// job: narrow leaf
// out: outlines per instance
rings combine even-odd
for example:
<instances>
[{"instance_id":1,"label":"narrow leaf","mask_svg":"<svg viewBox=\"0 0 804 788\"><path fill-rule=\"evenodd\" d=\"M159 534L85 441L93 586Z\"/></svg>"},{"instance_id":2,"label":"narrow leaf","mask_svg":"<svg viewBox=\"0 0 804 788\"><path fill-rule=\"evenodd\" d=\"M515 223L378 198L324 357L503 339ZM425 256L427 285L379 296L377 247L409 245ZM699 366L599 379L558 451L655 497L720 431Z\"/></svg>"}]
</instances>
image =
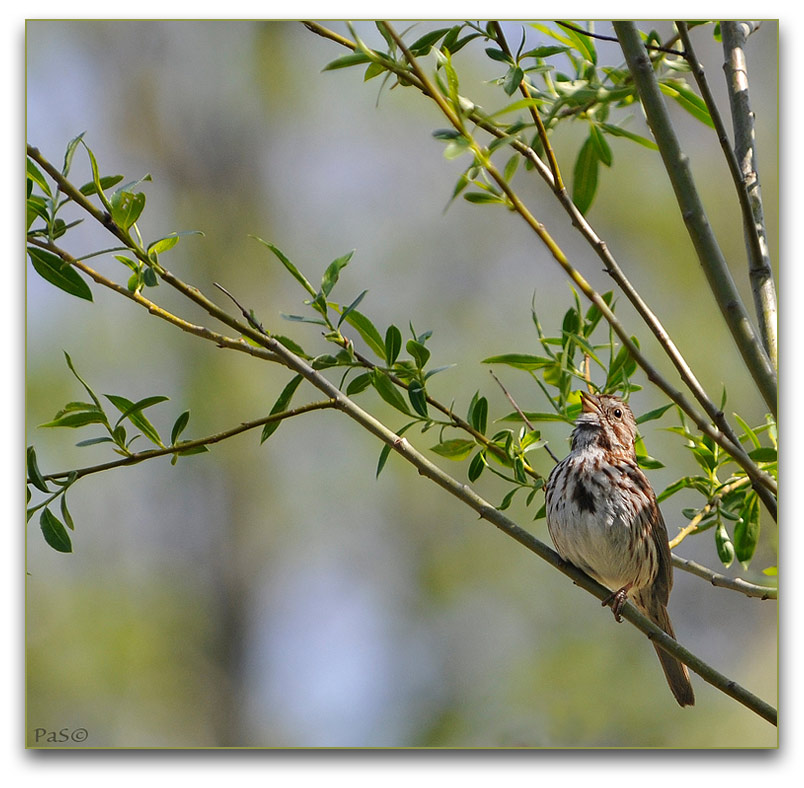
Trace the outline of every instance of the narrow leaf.
<instances>
[{"instance_id":1,"label":"narrow leaf","mask_svg":"<svg viewBox=\"0 0 804 788\"><path fill-rule=\"evenodd\" d=\"M431 450L442 456L452 460L459 461L464 459L469 456L476 446L475 442L471 440L457 438L444 441L436 445L431 447Z\"/></svg>"},{"instance_id":2,"label":"narrow leaf","mask_svg":"<svg viewBox=\"0 0 804 788\"><path fill-rule=\"evenodd\" d=\"M593 202L597 187L598 179L599 159L595 145L591 137L588 137L582 146L574 166L572 199L579 211L585 214Z\"/></svg>"},{"instance_id":3,"label":"narrow leaf","mask_svg":"<svg viewBox=\"0 0 804 788\"><path fill-rule=\"evenodd\" d=\"M94 300L91 291L85 280L81 276L72 266L64 262L56 255L34 246L28 246L27 250L33 267L42 278L71 295L90 301Z\"/></svg>"},{"instance_id":4,"label":"narrow leaf","mask_svg":"<svg viewBox=\"0 0 804 788\"><path fill-rule=\"evenodd\" d=\"M672 402L670 404L663 406L645 413L636 419L636 423L640 424L660 418L667 410L674 406Z\"/></svg>"},{"instance_id":5,"label":"narrow leaf","mask_svg":"<svg viewBox=\"0 0 804 788\"><path fill-rule=\"evenodd\" d=\"M46 493L50 492L44 479L38 467L34 446L32 445L27 447L26 452L26 457L27 475L30 482L39 490Z\"/></svg>"},{"instance_id":6,"label":"narrow leaf","mask_svg":"<svg viewBox=\"0 0 804 788\"><path fill-rule=\"evenodd\" d=\"M531 370L538 369L554 364L553 360L547 358L529 354L517 353L508 353L485 358L481 363L490 364L501 364L524 370Z\"/></svg>"},{"instance_id":7,"label":"narrow leaf","mask_svg":"<svg viewBox=\"0 0 804 788\"><path fill-rule=\"evenodd\" d=\"M756 549L760 530L758 497L754 491L747 493L740 515L740 519L736 524L734 530L734 539L735 555L746 570Z\"/></svg>"},{"instance_id":8,"label":"narrow leaf","mask_svg":"<svg viewBox=\"0 0 804 788\"><path fill-rule=\"evenodd\" d=\"M334 286L338 280L340 271L348 264L354 253L354 249L352 251L334 260L327 268L322 279L321 290L325 297L329 295Z\"/></svg>"},{"instance_id":9,"label":"narrow leaf","mask_svg":"<svg viewBox=\"0 0 804 788\"><path fill-rule=\"evenodd\" d=\"M124 397L119 395L112 395L106 394L105 396L111 401L114 406L124 414L123 418L128 418L131 423L136 427L150 440L158 446L164 448L164 445L158 432L150 422L140 411L136 409L136 404Z\"/></svg>"},{"instance_id":10,"label":"narrow leaf","mask_svg":"<svg viewBox=\"0 0 804 788\"><path fill-rule=\"evenodd\" d=\"M361 292L343 311L337 325L339 327L350 313L358 306L365 296L369 290L366 289Z\"/></svg>"},{"instance_id":11,"label":"narrow leaf","mask_svg":"<svg viewBox=\"0 0 804 788\"><path fill-rule=\"evenodd\" d=\"M48 508L44 508L40 517L40 527L47 544L57 551L64 553L68 553L72 552L72 546L71 541L66 529L56 516L52 514Z\"/></svg>"},{"instance_id":12,"label":"narrow leaf","mask_svg":"<svg viewBox=\"0 0 804 788\"><path fill-rule=\"evenodd\" d=\"M177 440L189 422L190 411L188 410L181 413L177 418L172 428L170 441L171 445L175 445Z\"/></svg>"},{"instance_id":13,"label":"narrow leaf","mask_svg":"<svg viewBox=\"0 0 804 788\"><path fill-rule=\"evenodd\" d=\"M254 235L250 236L268 248L280 261L284 266L304 288L311 296L315 297L317 293L311 284L289 259L275 245L260 238Z\"/></svg>"},{"instance_id":14,"label":"narrow leaf","mask_svg":"<svg viewBox=\"0 0 804 788\"><path fill-rule=\"evenodd\" d=\"M410 415L410 411L404 399L398 390L385 373L378 369L372 371L372 384L382 399L390 405L405 414Z\"/></svg>"},{"instance_id":15,"label":"narrow leaf","mask_svg":"<svg viewBox=\"0 0 804 788\"><path fill-rule=\"evenodd\" d=\"M270 416L287 410L293 395L303 379L301 374L295 376L291 380L284 388L277 399L270 412ZM266 424L263 429L260 442L261 444L276 431L281 423L281 419Z\"/></svg>"},{"instance_id":16,"label":"narrow leaf","mask_svg":"<svg viewBox=\"0 0 804 788\"><path fill-rule=\"evenodd\" d=\"M26 173L27 177L37 184L47 196L51 196L50 186L44 176L32 160L28 158L26 161Z\"/></svg>"},{"instance_id":17,"label":"narrow leaf","mask_svg":"<svg viewBox=\"0 0 804 788\"><path fill-rule=\"evenodd\" d=\"M369 318L354 308L346 318L346 322L356 329L366 343L379 358L386 360L385 351L385 343L378 331Z\"/></svg>"}]
</instances>

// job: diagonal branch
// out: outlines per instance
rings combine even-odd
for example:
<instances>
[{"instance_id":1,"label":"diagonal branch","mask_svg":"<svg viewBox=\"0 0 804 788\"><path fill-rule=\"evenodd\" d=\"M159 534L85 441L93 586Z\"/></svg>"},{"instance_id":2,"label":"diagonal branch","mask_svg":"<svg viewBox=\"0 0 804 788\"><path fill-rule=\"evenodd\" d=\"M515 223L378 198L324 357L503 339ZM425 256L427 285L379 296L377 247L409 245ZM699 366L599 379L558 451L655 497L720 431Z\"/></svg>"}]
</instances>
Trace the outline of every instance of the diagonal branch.
<instances>
[{"instance_id":1,"label":"diagonal branch","mask_svg":"<svg viewBox=\"0 0 804 788\"><path fill-rule=\"evenodd\" d=\"M472 488L448 475L411 445L405 438L399 436L366 411L361 408L332 383L271 336L265 336L264 340L268 348L278 355L286 366L301 375L333 401L335 407L376 437L411 464L424 476L477 512L481 518L487 521L569 577L578 585L602 601L610 597L610 591L577 568L562 559L555 551L511 520L491 504L479 496ZM629 604L623 610L623 617L645 634L658 646L686 664L704 680L775 725L777 716L774 708L716 670L682 646Z\"/></svg>"}]
</instances>

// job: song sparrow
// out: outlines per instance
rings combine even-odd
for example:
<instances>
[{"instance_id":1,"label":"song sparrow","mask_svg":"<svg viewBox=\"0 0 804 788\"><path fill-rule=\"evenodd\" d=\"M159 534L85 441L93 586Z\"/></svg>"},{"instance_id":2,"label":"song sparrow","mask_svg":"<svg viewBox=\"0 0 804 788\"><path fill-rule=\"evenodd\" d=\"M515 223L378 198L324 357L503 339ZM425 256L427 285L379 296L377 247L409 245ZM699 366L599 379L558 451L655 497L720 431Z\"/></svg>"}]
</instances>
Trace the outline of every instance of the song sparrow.
<instances>
[{"instance_id":1,"label":"song sparrow","mask_svg":"<svg viewBox=\"0 0 804 788\"><path fill-rule=\"evenodd\" d=\"M672 564L666 528L651 485L637 464L635 450L636 422L630 408L618 397L607 395L591 395L584 392L581 396L582 410L572 434L571 453L553 468L545 488L547 525L552 539L561 556L613 591L604 604L610 604L617 620L627 599L671 637L675 637L666 607L672 585ZM656 646L657 653L672 693L681 706L694 705L694 696L687 667Z\"/></svg>"}]
</instances>

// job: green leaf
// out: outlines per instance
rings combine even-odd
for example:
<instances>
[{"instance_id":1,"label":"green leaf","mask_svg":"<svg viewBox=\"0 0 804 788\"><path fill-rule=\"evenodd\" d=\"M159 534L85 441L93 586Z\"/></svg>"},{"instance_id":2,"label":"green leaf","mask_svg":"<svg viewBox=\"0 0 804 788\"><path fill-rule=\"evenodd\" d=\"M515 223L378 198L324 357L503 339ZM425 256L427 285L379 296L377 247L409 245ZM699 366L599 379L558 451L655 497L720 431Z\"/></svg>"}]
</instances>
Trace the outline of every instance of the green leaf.
<instances>
[{"instance_id":1,"label":"green leaf","mask_svg":"<svg viewBox=\"0 0 804 788\"><path fill-rule=\"evenodd\" d=\"M115 395L105 394L106 398L124 415L120 418L128 418L131 423L136 427L152 442L161 448L165 447L158 432L150 422L136 407L137 404L120 395Z\"/></svg>"},{"instance_id":2,"label":"green leaf","mask_svg":"<svg viewBox=\"0 0 804 788\"><path fill-rule=\"evenodd\" d=\"M468 412L467 419L473 428L482 434L485 434L487 426L488 410L488 400L484 397L479 397L477 392L471 401Z\"/></svg>"},{"instance_id":3,"label":"green leaf","mask_svg":"<svg viewBox=\"0 0 804 788\"><path fill-rule=\"evenodd\" d=\"M457 438L444 441L431 447L431 450L443 457L453 460L458 461L462 460L469 456L476 446L475 442L471 440Z\"/></svg>"},{"instance_id":4,"label":"green leaf","mask_svg":"<svg viewBox=\"0 0 804 788\"><path fill-rule=\"evenodd\" d=\"M525 52L520 56L523 58L527 57L536 58L543 58L569 51L571 47L560 45L546 45L544 46L540 46Z\"/></svg>"},{"instance_id":5,"label":"green leaf","mask_svg":"<svg viewBox=\"0 0 804 788\"><path fill-rule=\"evenodd\" d=\"M480 363L489 364L501 364L524 370L531 370L540 369L551 365L555 362L550 358L521 353L507 353L486 358Z\"/></svg>"},{"instance_id":6,"label":"green leaf","mask_svg":"<svg viewBox=\"0 0 804 788\"><path fill-rule=\"evenodd\" d=\"M365 71L363 79L366 82L383 73L387 70L386 66L378 62L370 62Z\"/></svg>"},{"instance_id":7,"label":"green leaf","mask_svg":"<svg viewBox=\"0 0 804 788\"><path fill-rule=\"evenodd\" d=\"M414 56L419 57L427 54L434 44L445 35L450 32L451 28L441 28L425 34L411 44L408 49Z\"/></svg>"},{"instance_id":8,"label":"green leaf","mask_svg":"<svg viewBox=\"0 0 804 788\"><path fill-rule=\"evenodd\" d=\"M100 423L105 424L107 419L103 411L97 408L93 408L90 410L69 412L50 421L37 426L44 428L60 427L77 428L85 426L89 424Z\"/></svg>"},{"instance_id":9,"label":"green leaf","mask_svg":"<svg viewBox=\"0 0 804 788\"><path fill-rule=\"evenodd\" d=\"M735 549L733 544L723 523L719 522L715 531L715 540L718 556L725 568L728 568L733 562L735 555Z\"/></svg>"},{"instance_id":10,"label":"green leaf","mask_svg":"<svg viewBox=\"0 0 804 788\"><path fill-rule=\"evenodd\" d=\"M387 329L385 337L385 358L388 365L393 365L397 358L401 349L402 339L401 331L396 326L392 324Z\"/></svg>"},{"instance_id":11,"label":"green leaf","mask_svg":"<svg viewBox=\"0 0 804 788\"><path fill-rule=\"evenodd\" d=\"M518 66L512 66L507 72L503 80L502 86L506 94L509 96L513 95L519 87L524 77L524 71Z\"/></svg>"},{"instance_id":12,"label":"green leaf","mask_svg":"<svg viewBox=\"0 0 804 788\"><path fill-rule=\"evenodd\" d=\"M746 570L757 546L760 529L758 497L755 492L751 491L746 494L743 506L740 512L740 519L734 527L734 539L735 555Z\"/></svg>"},{"instance_id":13,"label":"green leaf","mask_svg":"<svg viewBox=\"0 0 804 788\"><path fill-rule=\"evenodd\" d=\"M81 384L87 392L97 408L102 411L99 399L88 385L80 376L77 372L69 355L66 351L63 351L67 365L72 373Z\"/></svg>"},{"instance_id":14,"label":"green leaf","mask_svg":"<svg viewBox=\"0 0 804 788\"><path fill-rule=\"evenodd\" d=\"M93 152L86 144L81 141L85 148L89 156L94 185L95 185L96 192L102 204L107 211L111 213L111 206L109 201L104 192L99 171L97 162Z\"/></svg>"},{"instance_id":15,"label":"green leaf","mask_svg":"<svg viewBox=\"0 0 804 788\"><path fill-rule=\"evenodd\" d=\"M385 373L378 369L376 369L371 372L372 378L372 384L382 399L390 405L407 415L412 415L404 399L396 387Z\"/></svg>"},{"instance_id":16,"label":"green leaf","mask_svg":"<svg viewBox=\"0 0 804 788\"><path fill-rule=\"evenodd\" d=\"M287 410L291 400L296 390L303 379L301 374L295 376L291 380L284 388L277 399L270 412L270 416ZM281 423L281 420L266 423L263 429L260 442L261 444L276 431Z\"/></svg>"},{"instance_id":17,"label":"green leaf","mask_svg":"<svg viewBox=\"0 0 804 788\"><path fill-rule=\"evenodd\" d=\"M652 150L658 150L658 146L654 141L637 134L621 127L606 123L600 123L599 126L609 134L613 136L624 137L642 146Z\"/></svg>"},{"instance_id":18,"label":"green leaf","mask_svg":"<svg viewBox=\"0 0 804 788\"><path fill-rule=\"evenodd\" d=\"M252 235L251 237L268 248L280 261L284 266L313 298L317 295L316 291L307 279L285 255L282 251L278 249L275 245L260 238Z\"/></svg>"},{"instance_id":19,"label":"green leaf","mask_svg":"<svg viewBox=\"0 0 804 788\"><path fill-rule=\"evenodd\" d=\"M188 410L181 413L177 418L172 428L170 441L171 445L175 445L177 440L189 422L190 411Z\"/></svg>"},{"instance_id":20,"label":"green leaf","mask_svg":"<svg viewBox=\"0 0 804 788\"><path fill-rule=\"evenodd\" d=\"M66 525L70 530L74 530L74 522L70 513L67 506L66 493L61 495L60 507L61 513L63 518Z\"/></svg>"},{"instance_id":21,"label":"green leaf","mask_svg":"<svg viewBox=\"0 0 804 788\"><path fill-rule=\"evenodd\" d=\"M27 251L33 267L42 278L71 295L90 301L93 301L91 290L85 281L73 267L54 254L33 246L28 246Z\"/></svg>"},{"instance_id":22,"label":"green leaf","mask_svg":"<svg viewBox=\"0 0 804 788\"><path fill-rule=\"evenodd\" d=\"M504 52L497 48L488 47L484 50L487 56L491 59L496 61L510 64L512 62L510 57Z\"/></svg>"},{"instance_id":23,"label":"green leaf","mask_svg":"<svg viewBox=\"0 0 804 788\"><path fill-rule=\"evenodd\" d=\"M49 185L44 176L31 159L27 157L26 162L26 176L38 185L46 195L50 197L51 193Z\"/></svg>"},{"instance_id":24,"label":"green leaf","mask_svg":"<svg viewBox=\"0 0 804 788\"><path fill-rule=\"evenodd\" d=\"M72 546L70 538L64 525L59 521L57 517L50 512L46 507L42 512L40 518L40 527L47 544L57 551L64 553L68 553L72 552Z\"/></svg>"},{"instance_id":25,"label":"green leaf","mask_svg":"<svg viewBox=\"0 0 804 788\"><path fill-rule=\"evenodd\" d=\"M610 147L604 136L596 125L592 124L589 129L590 133L590 138L595 146L597 155L599 159L605 166L610 167L613 160L613 155Z\"/></svg>"},{"instance_id":26,"label":"green leaf","mask_svg":"<svg viewBox=\"0 0 804 788\"><path fill-rule=\"evenodd\" d=\"M639 466L644 469L651 470L665 467L664 464L652 457L645 455L637 455L637 461Z\"/></svg>"},{"instance_id":27,"label":"green leaf","mask_svg":"<svg viewBox=\"0 0 804 788\"><path fill-rule=\"evenodd\" d=\"M179 241L179 234L174 233L155 241L150 244L147 249L148 256L151 257L167 251L174 247Z\"/></svg>"},{"instance_id":28,"label":"green leaf","mask_svg":"<svg viewBox=\"0 0 804 788\"><path fill-rule=\"evenodd\" d=\"M597 64L597 55L593 39L570 28L566 28L562 27L562 32L574 43L575 47L585 59L594 64ZM561 21L567 23L565 19Z\"/></svg>"},{"instance_id":29,"label":"green leaf","mask_svg":"<svg viewBox=\"0 0 804 788\"><path fill-rule=\"evenodd\" d=\"M371 373L367 372L360 375L351 380L348 385L346 391L347 396L352 396L361 392L371 385Z\"/></svg>"},{"instance_id":30,"label":"green leaf","mask_svg":"<svg viewBox=\"0 0 804 788\"><path fill-rule=\"evenodd\" d=\"M121 227L126 230L133 226L141 214L146 202L146 195L142 192L135 193L123 191L125 192L117 192L111 197L112 211L111 215L114 222Z\"/></svg>"},{"instance_id":31,"label":"green leaf","mask_svg":"<svg viewBox=\"0 0 804 788\"><path fill-rule=\"evenodd\" d=\"M83 132L78 135L69 142L66 148L62 170L62 174L66 177L69 173L74 155L75 151L82 140L86 132Z\"/></svg>"},{"instance_id":32,"label":"green leaf","mask_svg":"<svg viewBox=\"0 0 804 788\"><path fill-rule=\"evenodd\" d=\"M576 206L581 213L585 214L593 202L597 188L599 163L600 161L594 141L590 135L582 146L574 166L572 198Z\"/></svg>"},{"instance_id":33,"label":"green leaf","mask_svg":"<svg viewBox=\"0 0 804 788\"><path fill-rule=\"evenodd\" d=\"M715 128L708 109L704 100L693 91L685 81L676 79L670 79L668 80L660 80L659 85L661 91L673 99L682 107L694 117L711 128Z\"/></svg>"},{"instance_id":34,"label":"green leaf","mask_svg":"<svg viewBox=\"0 0 804 788\"><path fill-rule=\"evenodd\" d=\"M514 496L520 488L515 487L506 494L497 509L503 511L509 508Z\"/></svg>"},{"instance_id":35,"label":"green leaf","mask_svg":"<svg viewBox=\"0 0 804 788\"><path fill-rule=\"evenodd\" d=\"M751 459L757 462L777 462L777 450L771 447L759 447L749 452L748 454Z\"/></svg>"},{"instance_id":36,"label":"green leaf","mask_svg":"<svg viewBox=\"0 0 804 788\"><path fill-rule=\"evenodd\" d=\"M410 338L406 344L406 348L408 352L414 360L418 369L422 369L426 364L429 359L431 354L424 344Z\"/></svg>"},{"instance_id":37,"label":"green leaf","mask_svg":"<svg viewBox=\"0 0 804 788\"><path fill-rule=\"evenodd\" d=\"M386 360L385 349L385 343L379 332L368 317L355 309L349 313L345 321L356 329L362 338L375 354L381 359Z\"/></svg>"},{"instance_id":38,"label":"green leaf","mask_svg":"<svg viewBox=\"0 0 804 788\"><path fill-rule=\"evenodd\" d=\"M27 447L26 452L26 457L27 475L30 482L39 490L46 493L50 492L44 479L38 467L34 446L32 445Z\"/></svg>"},{"instance_id":39,"label":"green leaf","mask_svg":"<svg viewBox=\"0 0 804 788\"><path fill-rule=\"evenodd\" d=\"M352 312L363 299L369 290L366 289L361 292L343 311L337 324L338 328L343 322L346 318L350 312Z\"/></svg>"},{"instance_id":40,"label":"green leaf","mask_svg":"<svg viewBox=\"0 0 804 788\"><path fill-rule=\"evenodd\" d=\"M752 442L755 448L759 448L761 444L758 437L754 431L737 413L733 413L733 415L744 432L746 437Z\"/></svg>"},{"instance_id":41,"label":"green leaf","mask_svg":"<svg viewBox=\"0 0 804 788\"><path fill-rule=\"evenodd\" d=\"M354 249L352 251L334 260L327 268L322 279L321 287L321 291L325 297L329 295L338 280L340 271L348 264L354 253Z\"/></svg>"},{"instance_id":42,"label":"green leaf","mask_svg":"<svg viewBox=\"0 0 804 788\"><path fill-rule=\"evenodd\" d=\"M658 419L669 409L674 406L672 402L670 404L663 406L645 413L636 419L637 425L650 421Z\"/></svg>"},{"instance_id":43,"label":"green leaf","mask_svg":"<svg viewBox=\"0 0 804 788\"><path fill-rule=\"evenodd\" d=\"M334 70L367 63L372 62L370 58L365 53L355 53L343 56L332 61L323 68L322 71Z\"/></svg>"},{"instance_id":44,"label":"green leaf","mask_svg":"<svg viewBox=\"0 0 804 788\"><path fill-rule=\"evenodd\" d=\"M704 495L708 495L710 485L708 479L702 476L686 476L671 484L657 496L657 502L660 503L682 489L694 489Z\"/></svg>"},{"instance_id":45,"label":"green leaf","mask_svg":"<svg viewBox=\"0 0 804 788\"><path fill-rule=\"evenodd\" d=\"M124 176L122 175L114 175L112 176L104 176L99 179L100 188L103 190L110 188L123 180ZM89 196L98 193L98 187L93 180L79 187L79 192L85 196Z\"/></svg>"},{"instance_id":46,"label":"green leaf","mask_svg":"<svg viewBox=\"0 0 804 788\"><path fill-rule=\"evenodd\" d=\"M505 200L499 195L485 191L481 191L477 192L469 192L463 195L465 200L468 202L476 204L505 204Z\"/></svg>"},{"instance_id":47,"label":"green leaf","mask_svg":"<svg viewBox=\"0 0 804 788\"><path fill-rule=\"evenodd\" d=\"M111 437L107 436L103 436L94 438L83 440L76 443L76 447L84 447L97 444L110 442L113 443L115 442Z\"/></svg>"},{"instance_id":48,"label":"green leaf","mask_svg":"<svg viewBox=\"0 0 804 788\"><path fill-rule=\"evenodd\" d=\"M425 388L417 381L413 381L408 387L408 398L415 412L427 419L428 415L426 396Z\"/></svg>"},{"instance_id":49,"label":"green leaf","mask_svg":"<svg viewBox=\"0 0 804 788\"><path fill-rule=\"evenodd\" d=\"M486 466L485 456L485 452L481 450L475 455L470 464L467 472L467 476L470 482L473 482L477 480L484 470Z\"/></svg>"},{"instance_id":50,"label":"green leaf","mask_svg":"<svg viewBox=\"0 0 804 788\"><path fill-rule=\"evenodd\" d=\"M144 398L136 402L132 403L130 407L123 411L115 426L119 425L124 419L131 416L131 415L161 402L169 400L167 396L157 395Z\"/></svg>"}]
</instances>

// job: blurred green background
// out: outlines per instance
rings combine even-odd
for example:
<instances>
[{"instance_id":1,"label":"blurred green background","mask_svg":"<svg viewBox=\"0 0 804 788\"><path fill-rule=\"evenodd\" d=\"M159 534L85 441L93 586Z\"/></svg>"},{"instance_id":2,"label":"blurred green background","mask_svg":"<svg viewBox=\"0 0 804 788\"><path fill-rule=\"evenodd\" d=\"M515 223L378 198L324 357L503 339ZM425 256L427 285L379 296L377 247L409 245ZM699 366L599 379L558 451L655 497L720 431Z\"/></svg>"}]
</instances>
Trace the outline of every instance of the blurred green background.
<instances>
[{"instance_id":1,"label":"blurred green background","mask_svg":"<svg viewBox=\"0 0 804 788\"><path fill-rule=\"evenodd\" d=\"M375 482L380 443L334 411L288 421L265 445L251 432L171 466L167 458L85 479L70 492L75 554L62 556L46 546L34 518L27 539L27 731L84 727L91 747L408 747L766 747L776 745L776 729L697 679L695 709L675 706L650 644L567 580L393 457ZM274 242L315 282L331 259L357 248L334 294L344 304L368 287L361 309L380 325L432 329L433 365L457 364L433 379L431 393L463 413L476 389L488 396L495 417L511 410L480 359L505 351L538 352L530 314L532 295L547 333L555 332L573 297L557 266L513 213L458 201L443 212L465 160L447 161L431 132L446 125L420 93L400 88L379 94L379 79L363 84L362 69L320 73L342 50L293 22L27 22L27 138L59 166L67 141L84 130L104 174L152 175L140 229L151 240L174 231L200 229L163 258L167 268L221 302L211 283L217 280L256 311L267 328L295 337L309 351L326 352L315 327L284 322L279 315L304 310L299 287L249 233ZM63 349L96 391L136 398L162 393L172 400L148 412L164 433L186 407L193 413L185 437L200 437L267 414L290 374L184 334L94 285L95 303L80 302L44 282L28 265L26 442L35 443L44 473L108 460L103 447L74 448L88 434L36 428L81 391L63 363ZM765 414L705 285L657 153L613 138L614 168L605 172L589 219L659 315L714 398L726 384L731 409L757 424ZM678 636L692 651L769 702L777 702L777 608L677 572L670 608ZM713 133L672 108L712 222L750 307L742 232L731 182ZM766 21L747 46L772 255L777 253L777 25ZM600 290L611 289L599 263L536 176L520 172L514 184L584 274ZM692 468L667 415L644 433L649 451L668 466L649 475L657 491ZM500 106L502 97L485 82L500 75L499 67L472 44L456 56L464 93L482 105ZM720 45L702 28L693 33L717 98L725 99ZM498 373L524 409L541 410L545 402L523 374L499 368ZM66 248L77 256L114 243L87 221L67 236ZM712 531L684 542L676 552L717 569ZM555 139L560 163L568 174L584 133L579 123ZM763 520L763 540L747 579L774 562L775 527ZM148 294L196 323L210 321L163 286ZM665 371L655 344L621 298L618 312ZM510 516L548 542L545 522L515 501ZM396 429L405 421L368 391L358 401ZM678 495L663 506L671 537L684 522L680 509L696 502ZM637 414L663 404L657 389L647 386L631 398ZM485 474L476 486L487 499L498 503L506 490ZM567 427L544 430L557 454L566 452ZM91 178L80 150L72 177L81 184ZM372 22L357 27L373 46L382 42ZM407 435L424 450L438 440L434 433ZM121 279L122 267L99 257L97 268ZM600 44L601 57L620 62L615 45ZM465 480L466 466L440 461L447 471ZM630 128L647 133L637 109ZM295 401L318 397L303 385ZM651 22L666 38L671 25Z\"/></svg>"}]
</instances>

